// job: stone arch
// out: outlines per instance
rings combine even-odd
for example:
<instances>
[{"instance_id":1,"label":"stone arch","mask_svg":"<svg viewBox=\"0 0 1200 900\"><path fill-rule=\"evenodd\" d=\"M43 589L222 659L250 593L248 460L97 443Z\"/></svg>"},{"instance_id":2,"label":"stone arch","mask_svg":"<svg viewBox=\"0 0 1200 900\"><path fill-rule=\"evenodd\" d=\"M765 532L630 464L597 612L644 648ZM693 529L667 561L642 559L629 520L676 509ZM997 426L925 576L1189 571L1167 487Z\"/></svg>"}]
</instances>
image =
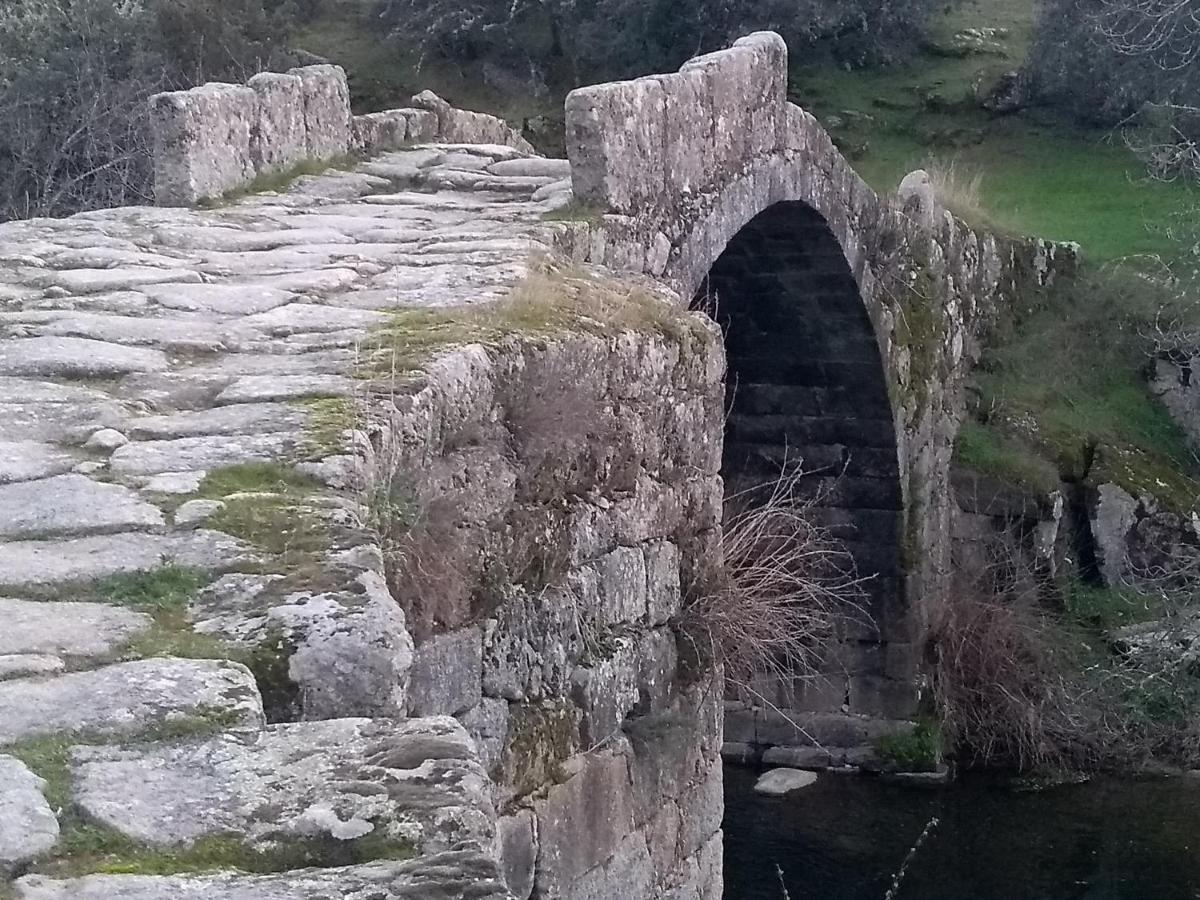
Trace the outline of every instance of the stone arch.
<instances>
[{"instance_id":1,"label":"stone arch","mask_svg":"<svg viewBox=\"0 0 1200 900\"><path fill-rule=\"evenodd\" d=\"M867 711L901 716L911 714L907 680L889 693L887 639L902 630L906 606L902 559L904 506L896 427L888 389L888 377L873 323L847 255L826 218L805 201L783 200L769 205L741 225L720 249L697 287L698 301L707 305L725 333L728 363L727 416L722 472L728 493L736 493L777 479L784 467L802 463L807 474L799 486L817 498L813 516L845 544L864 583L875 625L865 622L849 624L826 654L828 679L800 693L780 688L787 708Z\"/></svg>"}]
</instances>

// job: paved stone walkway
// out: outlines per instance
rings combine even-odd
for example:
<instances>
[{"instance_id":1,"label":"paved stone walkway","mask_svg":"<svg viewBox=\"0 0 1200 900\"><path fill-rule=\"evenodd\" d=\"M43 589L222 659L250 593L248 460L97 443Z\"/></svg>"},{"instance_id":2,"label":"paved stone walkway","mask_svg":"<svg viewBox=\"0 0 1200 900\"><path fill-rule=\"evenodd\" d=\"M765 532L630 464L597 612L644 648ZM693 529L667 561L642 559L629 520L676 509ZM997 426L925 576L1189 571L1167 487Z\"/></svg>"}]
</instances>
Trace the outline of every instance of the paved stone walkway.
<instances>
[{"instance_id":1,"label":"paved stone walkway","mask_svg":"<svg viewBox=\"0 0 1200 900\"><path fill-rule=\"evenodd\" d=\"M541 215L569 197L567 162L531 158L504 146L439 145L393 152L349 171L302 177L283 193L246 198L212 210L129 208L0 225L0 898L203 898L450 897L472 884L472 897L506 897L491 856L496 829L489 784L463 727L449 717L401 721L411 641L383 582L380 556L365 527L348 414L362 382L353 377L372 332L394 309L483 303L506 294L547 237ZM92 874L110 868L141 873L186 870L200 849L256 874L193 876Z\"/></svg>"}]
</instances>

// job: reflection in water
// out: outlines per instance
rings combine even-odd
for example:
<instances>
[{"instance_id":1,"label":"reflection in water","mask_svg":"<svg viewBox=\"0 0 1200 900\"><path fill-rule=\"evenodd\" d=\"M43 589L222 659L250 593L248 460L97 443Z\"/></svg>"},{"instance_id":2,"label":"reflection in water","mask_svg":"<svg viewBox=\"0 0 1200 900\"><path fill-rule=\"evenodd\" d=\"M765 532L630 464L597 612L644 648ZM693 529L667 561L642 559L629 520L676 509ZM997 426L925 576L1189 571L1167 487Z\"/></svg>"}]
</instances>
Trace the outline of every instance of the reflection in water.
<instances>
[{"instance_id":1,"label":"reflection in water","mask_svg":"<svg viewBox=\"0 0 1200 900\"><path fill-rule=\"evenodd\" d=\"M725 871L727 900L783 900L775 865L781 865L790 900L883 900L894 873L931 816L941 821L912 863L896 900L1197 900L1200 896L1200 778L1142 782L1107 780L1031 793L1015 793L983 780L970 779L945 789L932 791L889 785L867 777L823 774L815 785L787 798L765 798L751 792L757 772L737 767L726 767Z\"/></svg>"}]
</instances>

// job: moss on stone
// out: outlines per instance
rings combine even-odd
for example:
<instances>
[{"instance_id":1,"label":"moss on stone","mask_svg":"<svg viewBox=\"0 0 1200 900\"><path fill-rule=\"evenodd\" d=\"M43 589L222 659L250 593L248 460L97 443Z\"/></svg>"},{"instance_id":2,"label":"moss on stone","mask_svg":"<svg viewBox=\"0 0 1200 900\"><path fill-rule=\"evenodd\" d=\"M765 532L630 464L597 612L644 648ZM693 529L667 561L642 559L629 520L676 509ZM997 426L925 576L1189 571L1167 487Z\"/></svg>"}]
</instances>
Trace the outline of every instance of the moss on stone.
<instances>
[{"instance_id":1,"label":"moss on stone","mask_svg":"<svg viewBox=\"0 0 1200 900\"><path fill-rule=\"evenodd\" d=\"M970 421L963 423L957 436L954 449L955 462L981 475L991 477L1006 483L1020 485L1045 496L1057 488L1060 480L1059 472L1055 465L1024 443L1010 438L981 423Z\"/></svg>"},{"instance_id":2,"label":"moss on stone","mask_svg":"<svg viewBox=\"0 0 1200 900\"><path fill-rule=\"evenodd\" d=\"M914 772L927 772L936 770L942 759L943 741L940 729L936 724L923 722L904 732L882 736L875 743L875 748L880 757L901 771Z\"/></svg>"},{"instance_id":3,"label":"moss on stone","mask_svg":"<svg viewBox=\"0 0 1200 900\"><path fill-rule=\"evenodd\" d=\"M307 459L320 459L346 453L351 449L347 433L354 428L357 420L357 409L353 401L347 398L317 398L299 401L299 405L308 413L301 453Z\"/></svg>"},{"instance_id":4,"label":"moss on stone","mask_svg":"<svg viewBox=\"0 0 1200 900\"><path fill-rule=\"evenodd\" d=\"M552 222L578 222L593 226L601 225L604 215L608 212L605 208L597 204L587 202L572 198L568 203L561 207L542 214L542 220Z\"/></svg>"},{"instance_id":5,"label":"moss on stone","mask_svg":"<svg viewBox=\"0 0 1200 900\"><path fill-rule=\"evenodd\" d=\"M939 373L944 351L945 313L934 299L939 294L928 263L919 261L906 271L902 271L895 339L899 345L907 350L909 361L907 380L903 387L901 398L911 420L915 420L928 407L932 386Z\"/></svg>"},{"instance_id":6,"label":"moss on stone","mask_svg":"<svg viewBox=\"0 0 1200 900\"><path fill-rule=\"evenodd\" d=\"M1088 483L1096 486L1107 483L1115 484L1134 497L1152 496L1168 511L1187 514L1194 510L1200 502L1200 481L1180 471L1179 467L1170 461L1139 449L1116 447L1102 444L1096 448L1091 467L1087 475Z\"/></svg>"},{"instance_id":7,"label":"moss on stone","mask_svg":"<svg viewBox=\"0 0 1200 900\"><path fill-rule=\"evenodd\" d=\"M254 676L262 701L268 722L297 721L302 711L300 688L290 677L290 660L296 649L295 641L278 629L270 630L257 645L242 653L240 659L250 670Z\"/></svg>"},{"instance_id":8,"label":"moss on stone","mask_svg":"<svg viewBox=\"0 0 1200 900\"><path fill-rule=\"evenodd\" d=\"M264 493L298 495L308 495L320 489L320 481L296 470L294 466L271 462L259 462L235 465L216 469L208 473L200 485L196 497L204 499L223 499L229 495L243 493Z\"/></svg>"},{"instance_id":9,"label":"moss on stone","mask_svg":"<svg viewBox=\"0 0 1200 900\"><path fill-rule=\"evenodd\" d=\"M102 601L154 613L184 609L197 592L211 581L211 576L198 569L169 564L150 571L115 575L101 580L96 584L96 591Z\"/></svg>"},{"instance_id":10,"label":"moss on stone","mask_svg":"<svg viewBox=\"0 0 1200 900\"><path fill-rule=\"evenodd\" d=\"M360 373L365 378L418 372L438 354L456 346L477 343L493 347L509 339L544 340L571 333L584 333L609 338L624 332L649 333L690 348L704 326L686 311L638 284L598 276L575 266L540 260L531 267L530 273L499 301L474 307L443 309L408 309L393 311L387 324L375 332L375 342Z\"/></svg>"},{"instance_id":11,"label":"moss on stone","mask_svg":"<svg viewBox=\"0 0 1200 900\"><path fill-rule=\"evenodd\" d=\"M222 208L240 199L258 194L283 192L301 177L322 175L331 169L342 170L351 170L362 161L362 156L355 154L348 154L324 160L304 160L288 168L278 172L259 175L246 184L225 192L219 196L202 198L195 204L196 208L209 210Z\"/></svg>"},{"instance_id":12,"label":"moss on stone","mask_svg":"<svg viewBox=\"0 0 1200 900\"><path fill-rule=\"evenodd\" d=\"M502 780L512 788L518 800L540 789L567 780L563 764L578 750L579 734L579 711L567 701L545 701L538 703L512 705L506 744L499 767Z\"/></svg>"}]
</instances>

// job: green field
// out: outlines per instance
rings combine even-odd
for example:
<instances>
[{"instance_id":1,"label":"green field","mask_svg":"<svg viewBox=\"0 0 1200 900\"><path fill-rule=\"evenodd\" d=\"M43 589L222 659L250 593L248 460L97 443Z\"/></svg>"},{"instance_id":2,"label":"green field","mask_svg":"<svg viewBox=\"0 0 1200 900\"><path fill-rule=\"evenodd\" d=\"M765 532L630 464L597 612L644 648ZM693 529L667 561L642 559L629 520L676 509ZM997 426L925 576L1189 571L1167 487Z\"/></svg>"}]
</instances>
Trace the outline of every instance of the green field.
<instances>
[{"instance_id":1,"label":"green field","mask_svg":"<svg viewBox=\"0 0 1200 900\"><path fill-rule=\"evenodd\" d=\"M935 160L954 163L959 172L979 174L986 224L1005 231L1079 242L1090 260L1107 260L1142 253L1173 254L1175 249L1157 227L1194 206L1195 196L1181 186L1149 181L1118 133L1079 130L1052 122L1036 109L1016 115L993 115L980 108L974 97L975 84L993 85L1001 73L1018 68L1027 56L1033 21L1033 0L966 0L935 22L930 45L909 62L884 69L846 71L832 66L796 66L791 79L792 98L828 123L843 123L831 130L864 178L880 191L892 190L906 173ZM1007 34L994 40L996 52L950 55L954 35L966 27L1006 29Z\"/></svg>"}]
</instances>

